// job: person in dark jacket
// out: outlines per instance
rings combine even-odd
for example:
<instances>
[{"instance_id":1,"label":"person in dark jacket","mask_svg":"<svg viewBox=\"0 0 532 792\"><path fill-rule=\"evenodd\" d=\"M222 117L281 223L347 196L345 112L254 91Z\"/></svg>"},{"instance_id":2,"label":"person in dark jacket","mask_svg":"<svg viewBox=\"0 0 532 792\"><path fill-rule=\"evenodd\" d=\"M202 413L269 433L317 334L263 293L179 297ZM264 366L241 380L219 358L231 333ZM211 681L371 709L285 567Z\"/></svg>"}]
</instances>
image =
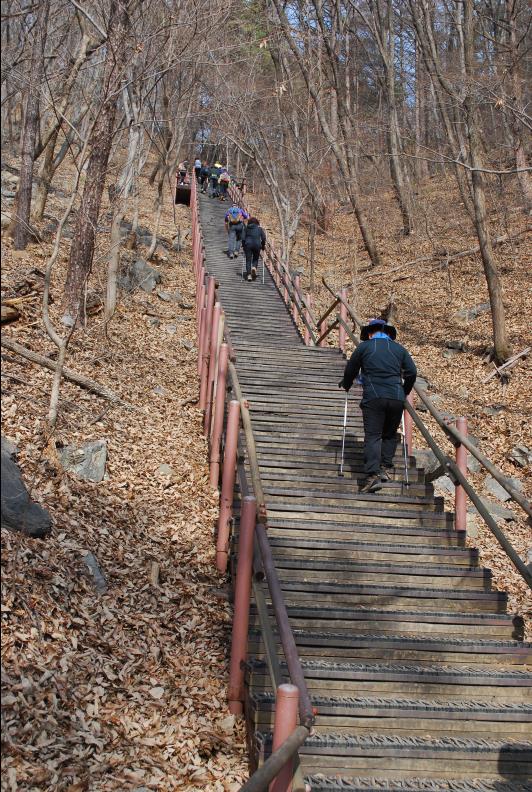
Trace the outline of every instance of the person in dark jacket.
<instances>
[{"instance_id":1,"label":"person in dark jacket","mask_svg":"<svg viewBox=\"0 0 532 792\"><path fill-rule=\"evenodd\" d=\"M360 404L362 409L364 430L364 470L367 478L361 489L362 492L375 492L382 488L384 482L389 480L388 470L393 467L393 459L398 441L397 432L402 416L405 398L413 388L417 374L416 366L406 349L395 341L397 329L380 319L372 319L361 331L361 342L352 355L346 366L343 378L339 385L348 391L361 372L363 395Z\"/></svg>"},{"instance_id":2,"label":"person in dark jacket","mask_svg":"<svg viewBox=\"0 0 532 792\"><path fill-rule=\"evenodd\" d=\"M210 173L210 169L205 162L201 166L199 177L199 181L201 189L201 193L205 194L207 192L208 184Z\"/></svg>"},{"instance_id":3,"label":"person in dark jacket","mask_svg":"<svg viewBox=\"0 0 532 792\"><path fill-rule=\"evenodd\" d=\"M242 232L242 245L244 250L246 262L246 275L248 281L255 280L257 276L257 269L260 252L265 249L266 239L266 235L257 218L251 217Z\"/></svg>"},{"instance_id":4,"label":"person in dark jacket","mask_svg":"<svg viewBox=\"0 0 532 792\"><path fill-rule=\"evenodd\" d=\"M218 184L218 180L221 173L221 166L219 163L215 163L210 169L209 179L210 185L210 197L215 198L219 196Z\"/></svg>"}]
</instances>

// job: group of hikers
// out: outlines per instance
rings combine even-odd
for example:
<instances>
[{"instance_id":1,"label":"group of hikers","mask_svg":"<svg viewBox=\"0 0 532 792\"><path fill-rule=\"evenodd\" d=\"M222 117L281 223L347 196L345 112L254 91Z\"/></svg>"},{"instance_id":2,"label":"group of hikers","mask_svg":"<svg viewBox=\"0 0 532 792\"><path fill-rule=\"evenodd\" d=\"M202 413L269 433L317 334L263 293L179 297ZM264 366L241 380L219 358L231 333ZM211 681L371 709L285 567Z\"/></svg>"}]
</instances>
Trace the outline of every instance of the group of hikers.
<instances>
[{"instance_id":1,"label":"group of hikers","mask_svg":"<svg viewBox=\"0 0 532 792\"><path fill-rule=\"evenodd\" d=\"M396 328L381 319L372 319L361 330L361 342L355 350L347 364L339 387L349 391L354 382L362 384L363 392L360 404L362 410L364 431L364 464L365 480L360 491L366 493L376 493L390 480L398 439L397 433L402 418L405 399L413 388L417 375L416 366L406 349L396 341ZM266 243L266 235L256 217L250 217L247 211L235 204L231 206L225 214L225 225L228 237L228 258L237 258L242 244L246 259L246 277L248 281L256 279L259 256Z\"/></svg>"},{"instance_id":2,"label":"group of hikers","mask_svg":"<svg viewBox=\"0 0 532 792\"><path fill-rule=\"evenodd\" d=\"M231 176L227 168L216 161L213 166L208 166L206 161L201 161L198 157L194 162L194 176L202 193L207 193L210 197L217 198L222 201L228 200L228 190L232 180ZM186 185L190 184L190 177L188 171L188 161L185 160L179 163L177 170L177 181L178 185Z\"/></svg>"},{"instance_id":3,"label":"group of hikers","mask_svg":"<svg viewBox=\"0 0 532 792\"><path fill-rule=\"evenodd\" d=\"M363 418L364 436L364 467L365 479L360 491L364 493L376 493L390 480L398 441L398 431L402 418L405 400L415 384L417 373L416 366L406 349L396 341L396 328L382 319L372 319L361 330L361 342L356 348L346 365L343 377L338 386L348 392L355 381L362 386L362 398L360 404ZM247 281L256 280L260 253L265 249L266 235L257 218L251 216L240 206L234 204L226 211L224 219L228 240L227 256L231 259L238 258L242 246L245 256ZM218 161L211 167L197 158L194 163L194 174L202 192L226 201L231 175ZM188 162L182 162L178 168L178 178L188 178Z\"/></svg>"},{"instance_id":4,"label":"group of hikers","mask_svg":"<svg viewBox=\"0 0 532 792\"><path fill-rule=\"evenodd\" d=\"M241 245L245 254L246 280L251 281L256 279L259 259L261 251L264 251L266 243L266 235L264 230L260 225L258 218L250 216L248 212L234 203L227 211L224 218L228 239L228 247L227 254L230 259L238 258Z\"/></svg>"}]
</instances>

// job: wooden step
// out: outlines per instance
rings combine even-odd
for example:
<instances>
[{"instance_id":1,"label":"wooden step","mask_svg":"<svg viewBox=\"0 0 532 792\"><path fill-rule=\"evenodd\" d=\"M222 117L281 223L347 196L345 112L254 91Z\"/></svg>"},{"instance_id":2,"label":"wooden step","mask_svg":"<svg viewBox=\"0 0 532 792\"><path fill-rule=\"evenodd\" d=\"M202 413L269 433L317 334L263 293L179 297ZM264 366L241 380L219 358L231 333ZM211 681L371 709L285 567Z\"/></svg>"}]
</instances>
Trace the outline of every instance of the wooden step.
<instances>
[{"instance_id":1,"label":"wooden step","mask_svg":"<svg viewBox=\"0 0 532 792\"><path fill-rule=\"evenodd\" d=\"M438 664L422 665L404 662L400 664L369 662L336 663L325 660L303 660L302 665L308 689L322 695L389 694L400 694L419 697L435 697L460 700L467 698L524 702L532 705L532 670L518 667L481 667ZM246 673L246 683L250 690L261 692L271 691L271 682L266 663L261 660L251 660ZM288 669L283 662L280 669L284 679L289 680Z\"/></svg>"},{"instance_id":2,"label":"wooden step","mask_svg":"<svg viewBox=\"0 0 532 792\"><path fill-rule=\"evenodd\" d=\"M458 782L446 779L415 777L387 779L363 776L356 777L336 776L330 776L320 773L316 775L305 775L305 781L313 792L400 792L404 790L408 792L455 792L531 792L531 784L526 781L508 780L501 776L490 779L462 779Z\"/></svg>"},{"instance_id":3,"label":"wooden step","mask_svg":"<svg viewBox=\"0 0 532 792\"><path fill-rule=\"evenodd\" d=\"M275 555L275 563L280 579L347 583L354 582L358 584L379 582L430 588L455 587L487 591L491 589L492 572L486 568L474 567L433 565L429 567L402 565L397 563L344 561L309 558L279 557Z\"/></svg>"},{"instance_id":4,"label":"wooden step","mask_svg":"<svg viewBox=\"0 0 532 792\"><path fill-rule=\"evenodd\" d=\"M339 539L355 539L361 541L380 540L387 544L394 542L400 544L437 546L444 547L464 547L466 536L464 532L439 527L411 525L380 520L373 523L366 522L326 520L322 518L312 519L308 514L298 520L294 514L268 512L269 535L276 537L312 538L318 540L323 540L332 535Z\"/></svg>"},{"instance_id":5,"label":"wooden step","mask_svg":"<svg viewBox=\"0 0 532 792\"><path fill-rule=\"evenodd\" d=\"M314 631L324 633L331 630L336 634L344 634L348 635L352 632L372 634L376 631L380 634L440 637L444 639L464 638L469 639L476 638L519 641L523 639L523 622L521 617L504 614L480 613L453 611L425 611L401 609L396 610L374 607L343 608L334 604L324 607L317 605L292 605L287 606L291 628L309 632ZM254 607L251 611L250 624L258 628L259 622Z\"/></svg>"},{"instance_id":6,"label":"wooden step","mask_svg":"<svg viewBox=\"0 0 532 792\"><path fill-rule=\"evenodd\" d=\"M347 696L337 697L314 695L311 702L317 711L315 734L348 734L353 731L359 735L377 732L381 735L435 737L464 736L482 738L496 738L505 735L515 739L526 738L532 725L532 704L523 703L465 699L461 701L452 701L444 699L418 699L405 697L377 696ZM273 728L275 697L271 692L254 693L249 696L248 715L257 729L263 732Z\"/></svg>"},{"instance_id":7,"label":"wooden step","mask_svg":"<svg viewBox=\"0 0 532 792\"><path fill-rule=\"evenodd\" d=\"M373 661L384 662L402 662L458 664L481 666L504 665L532 665L532 645L516 641L501 641L486 639L443 639L435 637L414 637L406 635L369 634L353 632L348 636L330 631L324 632L295 630L294 635L300 657L305 660L327 660L333 662ZM260 635L257 631L250 629L250 655L263 658Z\"/></svg>"},{"instance_id":8,"label":"wooden step","mask_svg":"<svg viewBox=\"0 0 532 792\"><path fill-rule=\"evenodd\" d=\"M345 540L308 537L306 533L296 536L286 537L272 530L270 534L270 542L277 560L285 556L289 558L306 557L310 552L315 559L334 559L360 561L378 561L400 563L406 563L410 565L449 564L474 567L478 565L478 550L472 548L458 547L451 548L428 544L424 546L396 542L392 543L350 540L347 536Z\"/></svg>"},{"instance_id":9,"label":"wooden step","mask_svg":"<svg viewBox=\"0 0 532 792\"><path fill-rule=\"evenodd\" d=\"M508 781L508 779L528 781L532 767L532 741L511 738L499 740L482 738L452 737L388 736L377 732L373 735L350 736L338 734L315 735L309 738L300 750L301 763L305 776L320 773L327 775L370 775L378 779L405 779L415 775L427 778L470 780L482 779ZM256 732L257 765L271 754L271 733Z\"/></svg>"}]
</instances>

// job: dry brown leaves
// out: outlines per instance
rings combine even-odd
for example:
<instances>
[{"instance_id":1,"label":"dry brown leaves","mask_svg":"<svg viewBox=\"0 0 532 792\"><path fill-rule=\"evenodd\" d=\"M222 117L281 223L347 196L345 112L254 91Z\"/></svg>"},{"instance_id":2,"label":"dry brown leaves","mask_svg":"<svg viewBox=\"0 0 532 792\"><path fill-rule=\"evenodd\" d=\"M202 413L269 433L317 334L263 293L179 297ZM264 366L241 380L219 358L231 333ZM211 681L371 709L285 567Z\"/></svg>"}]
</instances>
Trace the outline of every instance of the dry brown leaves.
<instances>
[{"instance_id":1,"label":"dry brown leaves","mask_svg":"<svg viewBox=\"0 0 532 792\"><path fill-rule=\"evenodd\" d=\"M99 316L93 317L86 332L75 335L66 364L110 387L138 409L133 412L107 403L63 382L57 439L67 444L105 437L108 442L107 479L95 485L61 472L44 452L51 374L10 355L4 363L2 431L17 443L20 462L34 497L52 512L54 533L47 541L31 540L2 530L2 743L2 789L9 790L208 790L214 792L236 791L248 774L243 726L230 717L225 700L231 611L224 594L224 582L214 568L213 531L218 501L209 488L206 452L198 409L178 404L197 395L196 355L181 344L184 339L195 341L193 311L142 293L123 298L105 339ZM3 239L3 293L8 295L32 267L41 267L51 244L31 246L25 254L13 255L9 241ZM166 291L179 289L187 303L194 304L189 246L182 255L169 250L157 264ZM41 329L38 282L35 299L22 303L23 319L6 330L12 338L42 353L53 349ZM108 581L108 592L99 597L82 558L92 551ZM153 228L152 191L144 184L140 223ZM54 278L54 315L57 319L67 247ZM159 233L170 241L175 231L169 199ZM105 235L92 278L95 286L104 284ZM190 226L188 210L179 207L177 221L185 232ZM152 562L161 566L158 585L149 582ZM159 328L147 324L150 310L162 318ZM57 216L61 208L59 198L52 196L49 211ZM157 474L162 462L173 468L173 476Z\"/></svg>"}]
</instances>

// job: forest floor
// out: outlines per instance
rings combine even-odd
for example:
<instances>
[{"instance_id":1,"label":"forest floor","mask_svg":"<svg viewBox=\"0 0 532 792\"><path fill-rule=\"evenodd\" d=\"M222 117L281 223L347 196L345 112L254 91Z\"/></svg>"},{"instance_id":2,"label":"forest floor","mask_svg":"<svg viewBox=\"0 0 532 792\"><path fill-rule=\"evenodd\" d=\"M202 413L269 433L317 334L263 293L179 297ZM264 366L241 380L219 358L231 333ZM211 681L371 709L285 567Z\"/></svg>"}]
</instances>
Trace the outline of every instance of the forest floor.
<instances>
[{"instance_id":1,"label":"forest floor","mask_svg":"<svg viewBox=\"0 0 532 792\"><path fill-rule=\"evenodd\" d=\"M328 233L315 237L315 259L313 311L316 320L334 300L322 283L323 275L334 290L349 286L349 300L358 315L366 319L376 317L393 302L399 341L405 345L415 359L420 373L429 383L431 396L438 394L438 410L453 416L466 416L469 432L478 440L480 449L508 476L518 478L527 497L532 496L532 468L518 466L508 458L515 446L523 444L532 449L532 399L531 354L510 370L506 385L496 376L484 383L484 379L495 369L485 359L485 350L493 344L490 310L482 310L475 319L464 319L460 312L487 303L489 299L480 254L463 257L445 266L445 256L474 248L478 243L470 222L461 205L453 178L428 178L417 191L416 232L407 238L402 234L399 211L391 190L367 196L363 201L384 263L378 274L373 274L353 213L346 207L332 208ZM532 346L532 226L522 209L515 185L504 185L497 180L490 184L488 209L493 238L507 235L511 241L493 248L503 284L508 335L515 354ZM532 638L532 598L526 585L477 513L470 515L468 544L481 550L481 563L492 569L494 586L509 593L509 609L525 616L528 638ZM498 521L524 561L532 561L532 531L519 506L503 504L515 514L515 521ZM310 241L308 224L301 223L291 255L291 270L300 270L303 290L310 291ZM276 219L268 193L257 186L245 199L275 241ZM426 411L422 417L445 450L454 455L454 449ZM469 474L478 493L501 506L485 489L486 471ZM464 351L454 353L445 345L454 341L463 342ZM452 512L454 499L446 489L439 490ZM421 436L415 431L414 447L427 448ZM438 253L439 261L409 262ZM327 343L338 344L337 332L333 332Z\"/></svg>"},{"instance_id":2,"label":"forest floor","mask_svg":"<svg viewBox=\"0 0 532 792\"><path fill-rule=\"evenodd\" d=\"M2 529L2 790L106 791L115 790L177 790L234 791L248 775L243 726L229 713L225 700L231 611L223 578L215 570L213 528L217 515L217 498L208 485L207 451L198 408L186 402L197 397L193 278L189 235L181 254L171 249L175 230L171 198L167 191L159 234L168 244L152 264L163 277L159 289L182 294L182 306L141 291L121 295L118 311L104 335L102 313L91 316L86 332L76 332L67 355L67 366L113 389L132 409L116 406L63 380L58 425L50 447L46 424L52 373L9 353L2 355L2 432L17 445L19 463L34 498L50 511L54 529L47 540L29 539ZM6 336L53 359L56 350L43 330L41 316L42 272L53 245L53 234L19 254L2 234L2 297L26 296L18 305L22 318L2 330ZM53 453L53 443L78 445L95 438L107 440L107 477L100 483L90 483L62 470ZM57 327L69 243L53 274L51 311ZM139 224L153 230L155 190L142 178ZM103 290L108 234L102 233L90 287ZM92 552L108 582L108 592L99 596L82 557ZM65 193L51 194L42 230L62 213ZM177 207L177 224L185 234L191 228L188 208ZM124 260L145 257L146 247L123 255ZM102 226L109 226L108 206L103 207Z\"/></svg>"}]
</instances>

